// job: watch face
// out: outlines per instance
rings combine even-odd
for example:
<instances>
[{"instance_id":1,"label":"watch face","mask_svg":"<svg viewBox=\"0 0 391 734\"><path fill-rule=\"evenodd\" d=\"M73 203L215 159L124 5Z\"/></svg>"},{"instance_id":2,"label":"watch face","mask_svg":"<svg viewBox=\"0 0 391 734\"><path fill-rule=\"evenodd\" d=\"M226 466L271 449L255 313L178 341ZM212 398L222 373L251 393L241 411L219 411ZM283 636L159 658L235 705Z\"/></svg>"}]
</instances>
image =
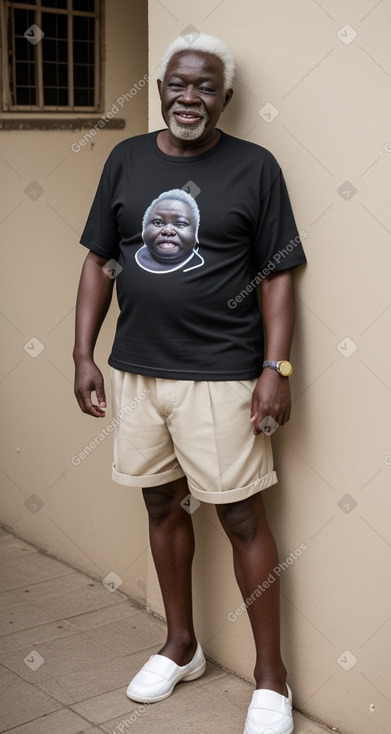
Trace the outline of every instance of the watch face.
<instances>
[{"instance_id":1,"label":"watch face","mask_svg":"<svg viewBox=\"0 0 391 734\"><path fill-rule=\"evenodd\" d=\"M293 367L289 361L282 361L279 363L278 370L281 375L287 377L291 375L293 371Z\"/></svg>"}]
</instances>

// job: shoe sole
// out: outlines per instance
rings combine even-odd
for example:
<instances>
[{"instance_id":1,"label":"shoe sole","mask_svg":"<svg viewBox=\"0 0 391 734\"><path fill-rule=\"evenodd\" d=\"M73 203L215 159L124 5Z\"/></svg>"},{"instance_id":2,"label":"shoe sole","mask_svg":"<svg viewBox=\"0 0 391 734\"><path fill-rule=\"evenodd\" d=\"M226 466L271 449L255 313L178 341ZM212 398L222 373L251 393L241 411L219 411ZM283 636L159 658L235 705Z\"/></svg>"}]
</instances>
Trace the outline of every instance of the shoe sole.
<instances>
[{"instance_id":1,"label":"shoe sole","mask_svg":"<svg viewBox=\"0 0 391 734\"><path fill-rule=\"evenodd\" d=\"M127 697L131 700L141 703L156 703L166 699L171 695L177 683L184 682L189 682L198 678L202 676L205 671L206 667L206 660L197 669L177 680L169 691L161 696L153 697L146 697L136 696L130 695L126 692Z\"/></svg>"},{"instance_id":2,"label":"shoe sole","mask_svg":"<svg viewBox=\"0 0 391 734\"><path fill-rule=\"evenodd\" d=\"M286 730L283 734L293 734L294 728L294 724L293 726L288 729L290 730ZM249 734L248 729L247 731L246 727L243 733L244 734Z\"/></svg>"}]
</instances>

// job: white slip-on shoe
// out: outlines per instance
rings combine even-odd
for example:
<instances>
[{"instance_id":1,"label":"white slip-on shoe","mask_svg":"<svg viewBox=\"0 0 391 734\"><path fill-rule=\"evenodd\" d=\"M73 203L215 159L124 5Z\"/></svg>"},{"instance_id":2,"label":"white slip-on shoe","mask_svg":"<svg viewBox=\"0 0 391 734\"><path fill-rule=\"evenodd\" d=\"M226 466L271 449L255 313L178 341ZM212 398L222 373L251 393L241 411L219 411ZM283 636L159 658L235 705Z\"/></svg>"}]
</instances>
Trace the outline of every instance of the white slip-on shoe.
<instances>
[{"instance_id":1,"label":"white slip-on shoe","mask_svg":"<svg viewBox=\"0 0 391 734\"><path fill-rule=\"evenodd\" d=\"M161 701L169 697L173 691L176 684L180 681L191 681L201 676L205 672L206 663L202 648L198 642L196 651L192 660L187 664L183 666L179 666L166 656L158 654L152 655L147 662L136 675L132 680L127 688L126 695L132 700L143 703L153 703Z\"/></svg>"},{"instance_id":2,"label":"white slip-on shoe","mask_svg":"<svg viewBox=\"0 0 391 734\"><path fill-rule=\"evenodd\" d=\"M294 724L292 714L292 692L287 684L288 698L274 691L266 689L261 689L255 690L248 710L244 730L244 734L292 734L294 728Z\"/></svg>"}]
</instances>

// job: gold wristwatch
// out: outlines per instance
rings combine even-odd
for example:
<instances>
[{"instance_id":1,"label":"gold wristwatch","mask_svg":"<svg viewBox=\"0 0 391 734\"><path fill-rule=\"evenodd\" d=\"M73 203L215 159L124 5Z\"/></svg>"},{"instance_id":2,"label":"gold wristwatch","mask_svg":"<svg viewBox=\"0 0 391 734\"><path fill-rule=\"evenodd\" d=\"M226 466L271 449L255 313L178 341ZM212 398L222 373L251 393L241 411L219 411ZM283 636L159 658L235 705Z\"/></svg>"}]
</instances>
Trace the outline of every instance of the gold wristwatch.
<instances>
[{"instance_id":1,"label":"gold wristwatch","mask_svg":"<svg viewBox=\"0 0 391 734\"><path fill-rule=\"evenodd\" d=\"M262 367L269 367L274 369L279 372L279 374L285 377L289 377L293 371L293 367L291 363L287 360L274 361L264 360Z\"/></svg>"}]
</instances>

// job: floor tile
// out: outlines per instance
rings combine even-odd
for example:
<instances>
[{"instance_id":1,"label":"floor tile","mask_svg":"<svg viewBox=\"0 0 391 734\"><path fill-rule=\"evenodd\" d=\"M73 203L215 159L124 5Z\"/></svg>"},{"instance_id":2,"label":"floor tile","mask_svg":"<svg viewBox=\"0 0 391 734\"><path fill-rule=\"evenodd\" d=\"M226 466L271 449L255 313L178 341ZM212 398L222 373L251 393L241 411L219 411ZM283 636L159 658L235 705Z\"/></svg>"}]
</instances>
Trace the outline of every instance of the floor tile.
<instances>
[{"instance_id":1,"label":"floor tile","mask_svg":"<svg viewBox=\"0 0 391 734\"><path fill-rule=\"evenodd\" d=\"M82 675L77 671L64 675L58 676L54 679L42 681L37 683L40 689L60 702L67 704L79 702L122 687L124 696L129 681L145 661L145 652L132 655L103 661L98 666L90 664L83 668Z\"/></svg>"},{"instance_id":2,"label":"floor tile","mask_svg":"<svg viewBox=\"0 0 391 734\"><path fill-rule=\"evenodd\" d=\"M62 709L16 727L12 729L12 734L82 734L85 732L93 732L88 721L68 709Z\"/></svg>"},{"instance_id":3,"label":"floor tile","mask_svg":"<svg viewBox=\"0 0 391 734\"><path fill-rule=\"evenodd\" d=\"M140 613L140 609L128 599L104 608L67 618L65 622L72 627L74 627L78 630L83 631L91 629L120 619L124 619L128 617L132 617Z\"/></svg>"},{"instance_id":4,"label":"floor tile","mask_svg":"<svg viewBox=\"0 0 391 734\"><path fill-rule=\"evenodd\" d=\"M60 705L50 697L35 688L36 687L18 678L18 679L11 682L6 687L2 687L0 693L0 705L1 715L0 732L4 732L23 723L36 719L60 708Z\"/></svg>"},{"instance_id":5,"label":"floor tile","mask_svg":"<svg viewBox=\"0 0 391 734\"><path fill-rule=\"evenodd\" d=\"M0 536L0 561L3 563L14 557L24 556L31 553L38 553L39 551L33 546L10 534L5 534Z\"/></svg>"},{"instance_id":6,"label":"floor tile","mask_svg":"<svg viewBox=\"0 0 391 734\"><path fill-rule=\"evenodd\" d=\"M145 614L140 613L129 620L121 620L90 630L85 633L92 639L108 646L115 655L127 655L153 645L164 644L166 637L166 632L162 625L157 625L156 620Z\"/></svg>"},{"instance_id":7,"label":"floor tile","mask_svg":"<svg viewBox=\"0 0 391 734\"><path fill-rule=\"evenodd\" d=\"M11 635L12 640L20 647L26 646L35 647L45 642L60 638L68 637L78 633L78 631L60 620L32 627L30 629L26 629Z\"/></svg>"},{"instance_id":8,"label":"floor tile","mask_svg":"<svg viewBox=\"0 0 391 734\"><path fill-rule=\"evenodd\" d=\"M246 712L254 690L254 686L247 682L238 678L234 674L227 673L225 677L218 677L210 682L208 689L209 692L222 698L228 697L230 701L242 711Z\"/></svg>"},{"instance_id":9,"label":"floor tile","mask_svg":"<svg viewBox=\"0 0 391 734\"><path fill-rule=\"evenodd\" d=\"M312 720L300 713L294 710L294 723L295 725L294 734L330 734L330 728L322 725L317 722ZM381 734L378 731L377 734Z\"/></svg>"},{"instance_id":10,"label":"floor tile","mask_svg":"<svg viewBox=\"0 0 391 734\"><path fill-rule=\"evenodd\" d=\"M196 687L190 683L179 683L170 698L157 704L147 705L136 705L133 715L117 716L101 724L106 732L123 732L130 731L130 727L137 722L137 734L172 734L176 730L191 730L191 734L205 734L206 732L216 734L242 734L245 719L244 714L228 699L216 699L212 694L208 694L205 687Z\"/></svg>"},{"instance_id":11,"label":"floor tile","mask_svg":"<svg viewBox=\"0 0 391 734\"><path fill-rule=\"evenodd\" d=\"M0 592L23 588L33 579L35 584L47 579L52 579L56 577L66 576L74 572L66 565L56 560L37 552L9 559L2 569L0 580Z\"/></svg>"},{"instance_id":12,"label":"floor tile","mask_svg":"<svg viewBox=\"0 0 391 734\"><path fill-rule=\"evenodd\" d=\"M108 645L101 644L91 639L81 632L74 635L42 643L35 648L28 646L22 647L17 651L0 656L0 663L30 683L54 678L73 671L81 671L87 666L93 665L98 666L106 659L115 656Z\"/></svg>"},{"instance_id":13,"label":"floor tile","mask_svg":"<svg viewBox=\"0 0 391 734\"><path fill-rule=\"evenodd\" d=\"M194 724L193 731L198 733L205 732L206 727L215 734L242 734L245 720L245 713L235 705L228 694L222 697L216 697L213 692L206 686L196 688L192 687L188 684L184 683L178 690L177 696L173 701L172 708L170 712L171 720L171 727L173 720L180 721L180 712L191 706L194 713L193 720ZM168 733L169 727L166 728Z\"/></svg>"},{"instance_id":14,"label":"floor tile","mask_svg":"<svg viewBox=\"0 0 391 734\"><path fill-rule=\"evenodd\" d=\"M0 593L0 609L4 606L9 606L13 604L17 604L21 602L21 600L19 596L13 591L5 591Z\"/></svg>"},{"instance_id":15,"label":"floor tile","mask_svg":"<svg viewBox=\"0 0 391 734\"><path fill-rule=\"evenodd\" d=\"M0 692L4 690L8 685L9 683L17 680L18 676L14 673L6 668L4 666L0 665Z\"/></svg>"},{"instance_id":16,"label":"floor tile","mask_svg":"<svg viewBox=\"0 0 391 734\"><path fill-rule=\"evenodd\" d=\"M209 686L213 682L218 679L224 681L228 675L225 671L213 663L207 660L205 673L200 678L193 681L193 686Z\"/></svg>"},{"instance_id":17,"label":"floor tile","mask_svg":"<svg viewBox=\"0 0 391 734\"><path fill-rule=\"evenodd\" d=\"M17 650L18 646L16 642L12 639L11 635L1 635L0 638L0 656L4 653L9 652L13 650Z\"/></svg>"},{"instance_id":18,"label":"floor tile","mask_svg":"<svg viewBox=\"0 0 391 734\"><path fill-rule=\"evenodd\" d=\"M18 603L6 606L0 607L0 634L12 634L19 631L41 625L46 622L51 622L53 618L47 611L38 608L34 605L28 602L24 602L19 598Z\"/></svg>"},{"instance_id":19,"label":"floor tile","mask_svg":"<svg viewBox=\"0 0 391 734\"><path fill-rule=\"evenodd\" d=\"M35 682L36 687L45 693L50 696L60 704L66 706L75 703L75 699L64 687L61 682L61 677ZM80 671L76 671L74 674L78 682L81 680ZM83 668L83 678L85 672Z\"/></svg>"},{"instance_id":20,"label":"floor tile","mask_svg":"<svg viewBox=\"0 0 391 734\"><path fill-rule=\"evenodd\" d=\"M124 717L130 714L140 705L128 699L122 688L86 700L80 703L74 704L71 707L75 712L89 719L95 724L103 723L114 717L120 716Z\"/></svg>"},{"instance_id":21,"label":"floor tile","mask_svg":"<svg viewBox=\"0 0 391 734\"><path fill-rule=\"evenodd\" d=\"M157 704L140 704L134 703L136 707L130 712L122 716L115 716L114 718L100 724L101 728L108 734L122 734L132 731L131 727L134 725L138 727L133 730L150 734L164 734L164 730L161 726L161 722L165 715L163 709L165 703L164 701ZM171 720L171 734L177 731L182 733L184 727L193 732L194 711L190 716L183 716L180 722L180 726L176 726L175 722ZM155 707L155 713L158 714L160 708L160 716L155 717L148 713ZM142 722L146 725L146 728L139 727Z\"/></svg>"},{"instance_id":22,"label":"floor tile","mask_svg":"<svg viewBox=\"0 0 391 734\"><path fill-rule=\"evenodd\" d=\"M89 612L99 608L122 602L127 598L120 592L112 593L106 590L102 583L92 579L79 572L73 572L60 578L56 578L39 583L35 583L17 590L18 595L24 599L27 588L29 593L29 601L49 614L55 619L64 619Z\"/></svg>"}]
</instances>

